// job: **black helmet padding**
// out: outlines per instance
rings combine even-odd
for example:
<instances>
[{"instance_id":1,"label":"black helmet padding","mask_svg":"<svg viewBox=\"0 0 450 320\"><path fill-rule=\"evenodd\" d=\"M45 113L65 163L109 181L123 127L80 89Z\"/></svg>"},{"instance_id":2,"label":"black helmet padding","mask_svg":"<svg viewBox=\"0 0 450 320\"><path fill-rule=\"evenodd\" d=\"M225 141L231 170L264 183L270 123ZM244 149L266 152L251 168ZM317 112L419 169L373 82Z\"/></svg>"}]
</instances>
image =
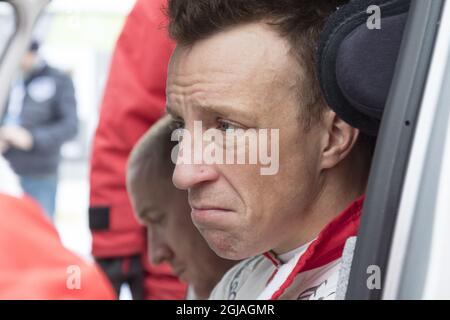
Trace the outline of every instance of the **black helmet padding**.
<instances>
[{"instance_id":1,"label":"black helmet padding","mask_svg":"<svg viewBox=\"0 0 450 320\"><path fill-rule=\"evenodd\" d=\"M354 0L338 9L328 20L321 35L318 51L317 67L320 84L328 105L345 121L365 133L373 136L377 135L380 122L394 73L410 5L410 0ZM366 9L371 5L376 5L380 7L381 13L381 29L368 29L367 22L370 15Z\"/></svg>"}]
</instances>

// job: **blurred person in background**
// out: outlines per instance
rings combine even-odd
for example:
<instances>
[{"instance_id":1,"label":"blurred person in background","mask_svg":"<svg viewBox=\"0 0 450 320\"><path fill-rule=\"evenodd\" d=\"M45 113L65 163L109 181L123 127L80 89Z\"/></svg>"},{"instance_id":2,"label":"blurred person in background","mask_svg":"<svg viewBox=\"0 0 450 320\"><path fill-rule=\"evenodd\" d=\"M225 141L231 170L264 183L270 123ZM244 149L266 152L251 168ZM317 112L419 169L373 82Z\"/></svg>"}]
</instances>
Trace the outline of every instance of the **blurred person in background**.
<instances>
[{"instance_id":1,"label":"blurred person in background","mask_svg":"<svg viewBox=\"0 0 450 320\"><path fill-rule=\"evenodd\" d=\"M38 55L39 43L33 40L22 60L19 74L13 82L5 111L0 120L0 151L9 162L14 170L20 177L21 186L25 192L39 202L49 216L54 217L58 177L57 178L58 165L60 161L60 149L63 144L76 135L78 123L75 96L73 83L70 77L61 71L50 66Z\"/></svg>"},{"instance_id":2,"label":"blurred person in background","mask_svg":"<svg viewBox=\"0 0 450 320\"><path fill-rule=\"evenodd\" d=\"M0 299L35 299L39 300L52 299L116 299L114 291L99 267L92 263L86 262L64 247L55 228L48 217L42 212L42 208L32 199L24 194L17 177L6 160L0 154L0 220L8 223L0 223Z\"/></svg>"},{"instance_id":3,"label":"blurred person in background","mask_svg":"<svg viewBox=\"0 0 450 320\"><path fill-rule=\"evenodd\" d=\"M228 260L218 257L212 250L191 221L187 192L176 189L172 182L172 176L175 165L171 160L171 153L176 144L170 140L172 134L170 117L165 117L157 123L146 133L133 150L129 160L127 180L127 185L135 212L140 222L148 228L148 236L154 264L169 262L178 276L189 285L188 299L207 299L215 286L223 276L237 261Z\"/></svg>"},{"instance_id":4,"label":"blurred person in background","mask_svg":"<svg viewBox=\"0 0 450 320\"><path fill-rule=\"evenodd\" d=\"M92 254L107 274L118 295L123 284L129 284L133 299L183 299L186 294L186 286L177 279L168 264L152 265L147 252L146 229L135 219L126 188L126 164L132 148L141 136L165 113L165 89L168 62L175 45L169 40L165 27L167 23L162 7L167 3L162 0L138 0L126 22L116 46L100 112L100 121L94 138L90 174L90 198L89 223L92 234Z\"/></svg>"}]
</instances>

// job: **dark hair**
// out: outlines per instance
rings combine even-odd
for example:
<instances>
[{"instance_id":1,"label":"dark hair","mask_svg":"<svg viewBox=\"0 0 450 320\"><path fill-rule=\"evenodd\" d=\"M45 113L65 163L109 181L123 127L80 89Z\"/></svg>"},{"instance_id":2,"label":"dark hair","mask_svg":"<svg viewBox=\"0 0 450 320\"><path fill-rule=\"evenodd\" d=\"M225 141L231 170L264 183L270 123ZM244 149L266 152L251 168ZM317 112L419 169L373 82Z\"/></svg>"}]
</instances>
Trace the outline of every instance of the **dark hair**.
<instances>
[{"instance_id":1,"label":"dark hair","mask_svg":"<svg viewBox=\"0 0 450 320\"><path fill-rule=\"evenodd\" d=\"M170 21L169 28L169 34L179 45L188 46L196 42L226 29L240 24L261 21L265 21L290 42L294 56L306 74L306 81L302 79L299 82L299 95L303 105L302 117L305 121L305 125L308 129L314 121L319 120L326 105L315 72L316 49L319 35L328 16L335 11L337 6L348 2L348 0L169 0L167 12Z\"/></svg>"}]
</instances>

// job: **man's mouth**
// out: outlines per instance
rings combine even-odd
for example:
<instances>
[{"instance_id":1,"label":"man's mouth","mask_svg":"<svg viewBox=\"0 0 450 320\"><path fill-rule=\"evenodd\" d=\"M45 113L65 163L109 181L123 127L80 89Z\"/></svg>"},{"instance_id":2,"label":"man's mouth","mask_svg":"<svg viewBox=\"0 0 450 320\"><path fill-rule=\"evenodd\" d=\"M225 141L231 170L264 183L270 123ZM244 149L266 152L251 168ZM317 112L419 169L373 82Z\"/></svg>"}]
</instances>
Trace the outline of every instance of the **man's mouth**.
<instances>
[{"instance_id":1,"label":"man's mouth","mask_svg":"<svg viewBox=\"0 0 450 320\"><path fill-rule=\"evenodd\" d=\"M216 227L220 224L222 219L226 219L228 215L232 212L232 210L222 207L211 205L191 205L191 216L195 224L206 227Z\"/></svg>"},{"instance_id":2,"label":"man's mouth","mask_svg":"<svg viewBox=\"0 0 450 320\"><path fill-rule=\"evenodd\" d=\"M190 206L191 206L192 210L199 211L231 211L230 209L225 206L217 204L212 203L209 201L203 201L200 199L193 199L189 197L188 201ZM204 197L203 196L204 200L208 200L209 199ZM210 197L209 200L213 200Z\"/></svg>"},{"instance_id":3,"label":"man's mouth","mask_svg":"<svg viewBox=\"0 0 450 320\"><path fill-rule=\"evenodd\" d=\"M230 210L223 207L216 206L212 205L191 205L192 210L201 211L230 211Z\"/></svg>"},{"instance_id":4,"label":"man's mouth","mask_svg":"<svg viewBox=\"0 0 450 320\"><path fill-rule=\"evenodd\" d=\"M210 205L198 205L192 204L191 207L193 213L196 214L209 214L207 213L213 214L230 212L231 210L227 208L218 206Z\"/></svg>"}]
</instances>

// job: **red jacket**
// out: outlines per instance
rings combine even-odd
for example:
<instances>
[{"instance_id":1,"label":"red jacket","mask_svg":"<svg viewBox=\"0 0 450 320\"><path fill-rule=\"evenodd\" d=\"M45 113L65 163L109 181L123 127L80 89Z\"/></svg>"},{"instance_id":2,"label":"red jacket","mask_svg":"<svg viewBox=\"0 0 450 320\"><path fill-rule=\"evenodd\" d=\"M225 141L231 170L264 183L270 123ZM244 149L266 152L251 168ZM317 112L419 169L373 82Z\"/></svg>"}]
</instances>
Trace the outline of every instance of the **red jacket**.
<instances>
[{"instance_id":1,"label":"red jacket","mask_svg":"<svg viewBox=\"0 0 450 320\"><path fill-rule=\"evenodd\" d=\"M90 181L91 188L90 199L90 224L93 236L93 255L97 257L114 257L131 255L143 252L146 239L144 227L140 226L134 216L126 190L126 172L127 160L132 148L141 136L165 113L165 88L168 61L175 45L168 39L166 27L167 23L162 8L166 1L160 0L139 0L127 20L115 50L101 110L100 122L94 139Z\"/></svg>"},{"instance_id":2,"label":"red jacket","mask_svg":"<svg viewBox=\"0 0 450 320\"><path fill-rule=\"evenodd\" d=\"M48 218L36 203L30 198L18 198L0 194L0 247L0 299L116 299L115 295L106 277L95 264L88 264L74 254L63 247L56 230Z\"/></svg>"}]
</instances>

